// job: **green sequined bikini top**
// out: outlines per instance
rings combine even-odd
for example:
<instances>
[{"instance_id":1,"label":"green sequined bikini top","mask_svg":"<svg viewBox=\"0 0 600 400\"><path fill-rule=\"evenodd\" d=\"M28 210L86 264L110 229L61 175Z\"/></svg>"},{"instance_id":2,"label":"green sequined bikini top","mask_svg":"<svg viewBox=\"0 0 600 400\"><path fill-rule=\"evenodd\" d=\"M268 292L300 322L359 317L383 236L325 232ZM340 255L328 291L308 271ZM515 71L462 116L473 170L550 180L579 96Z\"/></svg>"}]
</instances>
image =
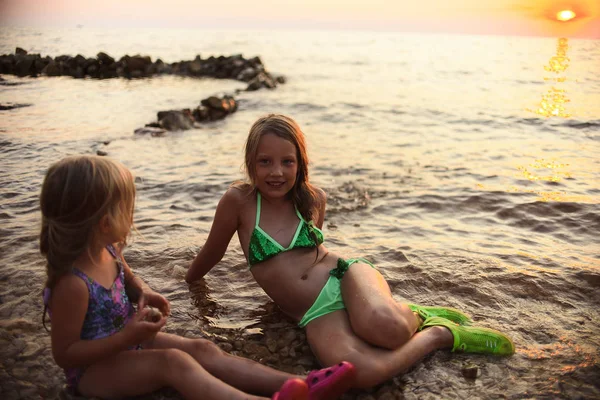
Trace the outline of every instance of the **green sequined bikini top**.
<instances>
[{"instance_id":1,"label":"green sequined bikini top","mask_svg":"<svg viewBox=\"0 0 600 400\"><path fill-rule=\"evenodd\" d=\"M294 236L289 246L285 248L276 241L259 226L261 207L261 195L257 192L257 207L255 227L250 238L249 251L249 260L250 268L258 263L269 259L283 252L298 248L308 248L315 247L321 244L324 240L322 231L313 225L313 222L307 223L296 208L296 213L300 220ZM313 231L317 239L316 244L312 233Z\"/></svg>"}]
</instances>

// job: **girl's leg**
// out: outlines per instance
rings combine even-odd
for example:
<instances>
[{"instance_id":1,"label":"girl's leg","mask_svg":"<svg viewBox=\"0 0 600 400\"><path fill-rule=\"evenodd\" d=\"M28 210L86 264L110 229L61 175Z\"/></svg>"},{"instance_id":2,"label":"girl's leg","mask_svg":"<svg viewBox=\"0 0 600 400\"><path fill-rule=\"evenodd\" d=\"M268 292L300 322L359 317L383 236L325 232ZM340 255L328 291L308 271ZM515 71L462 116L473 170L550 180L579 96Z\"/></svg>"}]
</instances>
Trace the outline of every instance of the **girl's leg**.
<instances>
[{"instance_id":1,"label":"girl's leg","mask_svg":"<svg viewBox=\"0 0 600 400\"><path fill-rule=\"evenodd\" d=\"M177 390L187 400L204 399L262 399L248 395L228 385L210 374L188 354L176 349L165 349L163 350L133 350L120 352L116 355L87 368L78 385L78 389L85 397L118 398L134 396L148 393L165 386L170 386Z\"/></svg>"},{"instance_id":2,"label":"girl's leg","mask_svg":"<svg viewBox=\"0 0 600 400\"><path fill-rule=\"evenodd\" d=\"M370 344L389 349L395 349L405 344L415 333L421 321L410 309L407 305L399 303L393 299L389 286L381 274L368 264L356 263L351 265L344 275L341 281L342 296L349 316L350 323L355 334Z\"/></svg>"},{"instance_id":3,"label":"girl's leg","mask_svg":"<svg viewBox=\"0 0 600 400\"><path fill-rule=\"evenodd\" d=\"M405 371L426 355L437 349L451 347L453 343L453 336L448 330L442 327L432 327L415 334L401 347L394 350L383 349L369 344L354 333L348 314L345 310L339 310L311 321L306 327L307 339L317 359L324 365L333 365L343 360L353 363L356 369L356 388L369 388L381 383Z\"/></svg>"},{"instance_id":4,"label":"girl's leg","mask_svg":"<svg viewBox=\"0 0 600 400\"><path fill-rule=\"evenodd\" d=\"M203 339L193 339L165 333L159 332L153 341L145 346L157 349L179 349L192 356L204 369L217 378L245 392L271 395L279 390L285 381L292 378L299 378L298 376L279 371L245 358L234 356L223 351L216 345L210 341Z\"/></svg>"}]
</instances>

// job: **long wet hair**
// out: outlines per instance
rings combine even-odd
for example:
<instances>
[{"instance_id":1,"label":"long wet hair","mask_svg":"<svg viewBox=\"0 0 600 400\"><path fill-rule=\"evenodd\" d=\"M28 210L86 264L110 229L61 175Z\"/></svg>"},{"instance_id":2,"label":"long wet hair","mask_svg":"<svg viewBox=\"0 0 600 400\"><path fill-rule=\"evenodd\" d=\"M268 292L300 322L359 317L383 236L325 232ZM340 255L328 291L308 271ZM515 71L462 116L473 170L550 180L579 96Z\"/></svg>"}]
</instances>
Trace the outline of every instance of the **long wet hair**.
<instances>
[{"instance_id":1,"label":"long wet hair","mask_svg":"<svg viewBox=\"0 0 600 400\"><path fill-rule=\"evenodd\" d=\"M251 185L256 191L256 161L260 139L267 134L273 134L292 143L295 147L297 151L298 168L295 185L291 190L289 194L294 205L302 216L308 222L313 221L321 205L319 196L316 187L309 182L309 177L308 166L309 162L304 134L299 126L292 118L278 114L269 114L258 119L251 127L245 146L245 170Z\"/></svg>"},{"instance_id":2,"label":"long wet hair","mask_svg":"<svg viewBox=\"0 0 600 400\"><path fill-rule=\"evenodd\" d=\"M52 290L60 278L69 273L75 260L85 252L91 250L90 246L96 237L100 222L105 216L112 231L120 237L123 246L132 225L132 220L135 201L135 183L131 172L121 164L108 158L96 156L76 156L66 158L52 165L46 173L42 187L40 198L42 221L40 236L40 252L46 259L47 280L45 287ZM43 322L45 328L46 305L44 309Z\"/></svg>"}]
</instances>

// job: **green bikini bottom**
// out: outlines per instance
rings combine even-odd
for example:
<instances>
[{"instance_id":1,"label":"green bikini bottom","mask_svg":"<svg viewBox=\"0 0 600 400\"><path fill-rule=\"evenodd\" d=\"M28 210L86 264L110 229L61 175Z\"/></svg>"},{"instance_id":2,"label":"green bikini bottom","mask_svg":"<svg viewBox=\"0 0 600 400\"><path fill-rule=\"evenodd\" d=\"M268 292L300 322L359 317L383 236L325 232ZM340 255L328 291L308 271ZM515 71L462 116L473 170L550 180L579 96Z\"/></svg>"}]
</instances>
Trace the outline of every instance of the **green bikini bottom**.
<instances>
[{"instance_id":1,"label":"green bikini bottom","mask_svg":"<svg viewBox=\"0 0 600 400\"><path fill-rule=\"evenodd\" d=\"M313 320L322 316L338 310L345 309L341 291L341 279L351 265L358 262L365 263L374 268L373 264L363 258L353 258L345 260L340 258L337 262L337 267L331 270L329 278L319 294L316 300L302 318L298 325L303 328Z\"/></svg>"}]
</instances>

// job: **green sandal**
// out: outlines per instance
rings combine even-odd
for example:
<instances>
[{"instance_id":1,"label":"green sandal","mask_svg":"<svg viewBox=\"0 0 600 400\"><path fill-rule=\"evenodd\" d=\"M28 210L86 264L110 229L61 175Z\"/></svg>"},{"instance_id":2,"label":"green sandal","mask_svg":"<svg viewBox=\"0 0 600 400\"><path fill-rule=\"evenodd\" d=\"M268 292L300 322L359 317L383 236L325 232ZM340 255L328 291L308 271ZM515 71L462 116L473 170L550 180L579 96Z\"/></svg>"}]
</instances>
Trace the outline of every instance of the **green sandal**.
<instances>
[{"instance_id":1,"label":"green sandal","mask_svg":"<svg viewBox=\"0 0 600 400\"><path fill-rule=\"evenodd\" d=\"M424 321L432 317L441 317L456 323L460 325L471 325L472 321L469 316L456 309L448 307L422 306L413 304L407 304L410 309L418 314Z\"/></svg>"},{"instance_id":2,"label":"green sandal","mask_svg":"<svg viewBox=\"0 0 600 400\"><path fill-rule=\"evenodd\" d=\"M492 329L477 327L465 326L461 326L441 317L431 317L425 321L419 330L433 326L443 326L450 330L454 338L454 343L452 348L452 352L458 351L471 353L490 354L504 356L512 355L515 351L515 346L511 339L501 332Z\"/></svg>"}]
</instances>

